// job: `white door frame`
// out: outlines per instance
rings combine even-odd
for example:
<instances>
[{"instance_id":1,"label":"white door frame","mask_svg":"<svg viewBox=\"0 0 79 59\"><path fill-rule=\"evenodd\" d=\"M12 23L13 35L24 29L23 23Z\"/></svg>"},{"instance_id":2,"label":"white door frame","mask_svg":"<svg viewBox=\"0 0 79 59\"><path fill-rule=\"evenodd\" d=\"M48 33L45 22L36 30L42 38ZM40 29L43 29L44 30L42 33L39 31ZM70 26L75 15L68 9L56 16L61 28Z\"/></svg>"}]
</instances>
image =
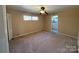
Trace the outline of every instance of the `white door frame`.
<instances>
[{"instance_id":1,"label":"white door frame","mask_svg":"<svg viewBox=\"0 0 79 59\"><path fill-rule=\"evenodd\" d=\"M7 13L7 18L6 16L7 20L7 21L8 33L9 40L13 39L12 38L12 23L11 14Z\"/></svg>"}]
</instances>

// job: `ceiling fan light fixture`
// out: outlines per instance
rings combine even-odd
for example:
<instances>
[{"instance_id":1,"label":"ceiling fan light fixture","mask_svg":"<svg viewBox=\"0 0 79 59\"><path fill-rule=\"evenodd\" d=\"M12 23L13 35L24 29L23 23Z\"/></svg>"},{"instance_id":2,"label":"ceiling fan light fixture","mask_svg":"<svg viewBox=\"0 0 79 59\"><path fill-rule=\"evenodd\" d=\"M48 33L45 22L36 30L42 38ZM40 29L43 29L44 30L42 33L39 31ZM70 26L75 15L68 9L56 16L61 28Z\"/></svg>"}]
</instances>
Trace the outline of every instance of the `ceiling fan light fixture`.
<instances>
[{"instance_id":1,"label":"ceiling fan light fixture","mask_svg":"<svg viewBox=\"0 0 79 59\"><path fill-rule=\"evenodd\" d=\"M40 13L44 14L46 12L43 10L41 10Z\"/></svg>"}]
</instances>

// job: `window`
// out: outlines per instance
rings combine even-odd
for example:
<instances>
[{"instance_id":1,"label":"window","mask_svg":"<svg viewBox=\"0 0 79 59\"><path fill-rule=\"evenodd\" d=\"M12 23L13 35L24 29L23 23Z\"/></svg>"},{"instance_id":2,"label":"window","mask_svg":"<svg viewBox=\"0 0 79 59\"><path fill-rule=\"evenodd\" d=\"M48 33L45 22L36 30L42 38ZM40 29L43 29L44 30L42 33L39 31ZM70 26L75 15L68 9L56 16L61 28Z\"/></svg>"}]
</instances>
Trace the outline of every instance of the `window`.
<instances>
[{"instance_id":1,"label":"window","mask_svg":"<svg viewBox=\"0 0 79 59\"><path fill-rule=\"evenodd\" d=\"M31 16L27 16L25 15L23 16L24 20L31 20Z\"/></svg>"},{"instance_id":2,"label":"window","mask_svg":"<svg viewBox=\"0 0 79 59\"><path fill-rule=\"evenodd\" d=\"M38 17L36 16L32 16L32 20L38 20Z\"/></svg>"},{"instance_id":3,"label":"window","mask_svg":"<svg viewBox=\"0 0 79 59\"><path fill-rule=\"evenodd\" d=\"M24 15L23 18L24 20L29 21L37 21L38 20L38 16L30 16Z\"/></svg>"}]
</instances>

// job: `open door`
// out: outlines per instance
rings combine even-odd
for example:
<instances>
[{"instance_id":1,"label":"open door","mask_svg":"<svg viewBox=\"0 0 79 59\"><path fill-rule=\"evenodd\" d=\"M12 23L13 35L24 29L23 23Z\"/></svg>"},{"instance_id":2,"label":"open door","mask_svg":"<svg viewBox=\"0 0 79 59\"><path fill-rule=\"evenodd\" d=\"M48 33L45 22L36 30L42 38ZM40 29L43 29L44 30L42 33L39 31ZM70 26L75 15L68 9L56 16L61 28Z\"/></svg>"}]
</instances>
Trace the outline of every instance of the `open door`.
<instances>
[{"instance_id":1,"label":"open door","mask_svg":"<svg viewBox=\"0 0 79 59\"><path fill-rule=\"evenodd\" d=\"M52 17L52 32L58 32L58 16L56 15Z\"/></svg>"},{"instance_id":2,"label":"open door","mask_svg":"<svg viewBox=\"0 0 79 59\"><path fill-rule=\"evenodd\" d=\"M7 24L8 28L8 35L10 41L12 38L12 23L11 14L7 14L7 18L6 16L7 20Z\"/></svg>"}]
</instances>

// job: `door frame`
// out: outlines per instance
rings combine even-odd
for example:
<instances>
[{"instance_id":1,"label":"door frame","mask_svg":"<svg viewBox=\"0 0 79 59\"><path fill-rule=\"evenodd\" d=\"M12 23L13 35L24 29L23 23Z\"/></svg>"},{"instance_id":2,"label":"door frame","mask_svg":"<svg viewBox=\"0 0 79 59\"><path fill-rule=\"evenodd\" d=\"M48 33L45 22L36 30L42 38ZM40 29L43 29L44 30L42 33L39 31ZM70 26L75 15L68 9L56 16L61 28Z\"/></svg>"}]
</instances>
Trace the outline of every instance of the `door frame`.
<instances>
[{"instance_id":1,"label":"door frame","mask_svg":"<svg viewBox=\"0 0 79 59\"><path fill-rule=\"evenodd\" d=\"M7 25L8 37L10 41L12 38L12 23L11 14L7 13L6 20L7 18Z\"/></svg>"}]
</instances>

